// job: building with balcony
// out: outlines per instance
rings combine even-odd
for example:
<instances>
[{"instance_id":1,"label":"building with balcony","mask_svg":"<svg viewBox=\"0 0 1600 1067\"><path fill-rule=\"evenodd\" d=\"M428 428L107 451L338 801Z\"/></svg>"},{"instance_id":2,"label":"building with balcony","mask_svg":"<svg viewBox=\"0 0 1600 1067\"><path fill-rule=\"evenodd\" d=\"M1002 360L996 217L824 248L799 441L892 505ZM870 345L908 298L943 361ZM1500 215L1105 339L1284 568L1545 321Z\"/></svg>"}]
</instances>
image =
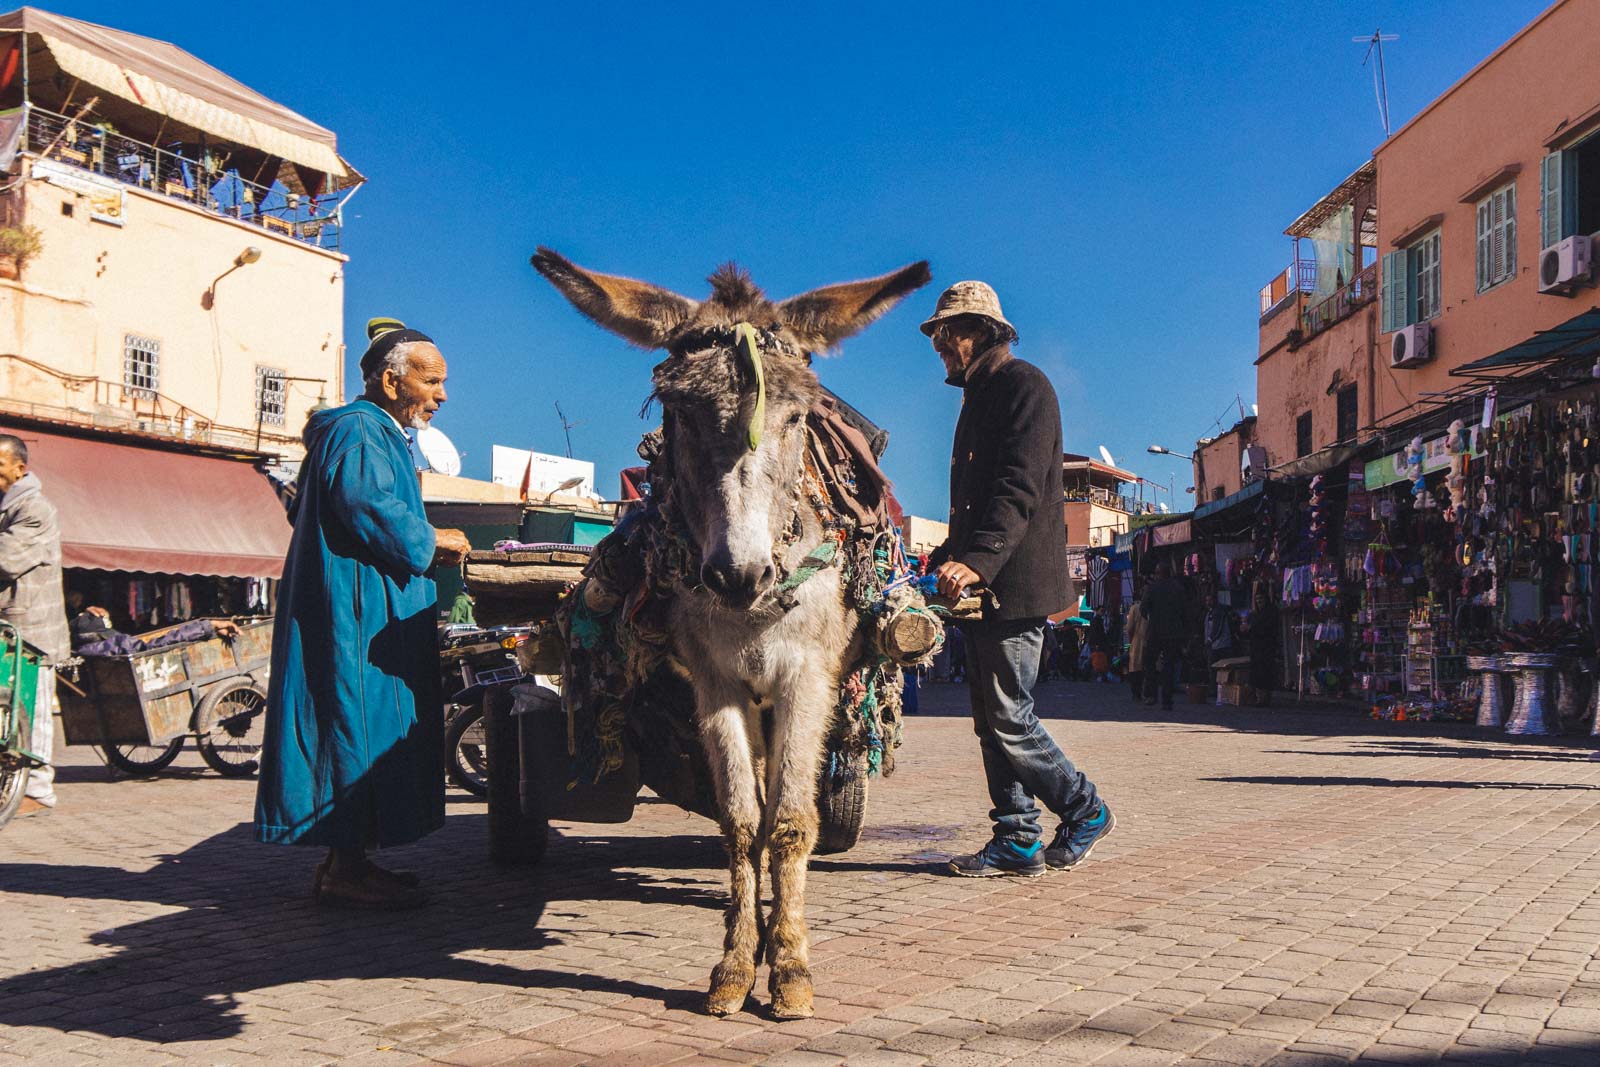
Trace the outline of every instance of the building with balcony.
<instances>
[{"instance_id":1,"label":"building with balcony","mask_svg":"<svg viewBox=\"0 0 1600 1067\"><path fill-rule=\"evenodd\" d=\"M343 204L363 179L339 156L331 133L167 43L27 8L0 16L0 333L0 414L297 457L301 428L310 407L343 398Z\"/></svg>"},{"instance_id":2,"label":"building with balcony","mask_svg":"<svg viewBox=\"0 0 1600 1067\"><path fill-rule=\"evenodd\" d=\"M1156 506L1129 492L1128 487L1142 487L1142 479L1130 472L1082 455L1065 453L1063 457L1063 478L1066 539L1069 549L1082 549L1112 545L1115 535L1128 531L1130 516L1155 512Z\"/></svg>"},{"instance_id":3,"label":"building with balcony","mask_svg":"<svg viewBox=\"0 0 1600 1067\"><path fill-rule=\"evenodd\" d=\"M130 633L192 616L269 613L291 531L270 472L292 470L302 453L300 434L310 409L342 400L344 255L340 249L344 206L363 178L338 155L334 134L165 42L25 7L0 17L0 430L20 436L60 518L67 591L109 611L116 627Z\"/></svg>"},{"instance_id":4,"label":"building with balcony","mask_svg":"<svg viewBox=\"0 0 1600 1067\"><path fill-rule=\"evenodd\" d=\"M1494 385L1503 401L1539 394L1586 376L1600 348L1595 240L1600 231L1600 69L1585 58L1600 34L1600 5L1590 0L1559 0L1378 145L1369 159L1286 229L1293 242L1290 266L1260 290L1256 423L1198 443L1196 487L1235 489L1229 471L1250 443L1262 448L1263 467L1286 474L1304 471L1307 457L1384 437L1388 446L1464 412L1463 405Z\"/></svg>"}]
</instances>

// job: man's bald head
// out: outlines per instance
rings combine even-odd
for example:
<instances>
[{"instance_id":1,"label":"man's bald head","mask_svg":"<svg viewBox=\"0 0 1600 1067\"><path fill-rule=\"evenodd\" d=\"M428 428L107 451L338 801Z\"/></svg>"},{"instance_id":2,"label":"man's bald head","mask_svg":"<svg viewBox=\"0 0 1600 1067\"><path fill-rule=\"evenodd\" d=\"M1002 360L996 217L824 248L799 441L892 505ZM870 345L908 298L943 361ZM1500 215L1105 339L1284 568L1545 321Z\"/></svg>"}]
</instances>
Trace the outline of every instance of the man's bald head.
<instances>
[{"instance_id":1,"label":"man's bald head","mask_svg":"<svg viewBox=\"0 0 1600 1067\"><path fill-rule=\"evenodd\" d=\"M6 492L27 473L29 454L27 446L21 438L11 434L0 433L0 492Z\"/></svg>"}]
</instances>

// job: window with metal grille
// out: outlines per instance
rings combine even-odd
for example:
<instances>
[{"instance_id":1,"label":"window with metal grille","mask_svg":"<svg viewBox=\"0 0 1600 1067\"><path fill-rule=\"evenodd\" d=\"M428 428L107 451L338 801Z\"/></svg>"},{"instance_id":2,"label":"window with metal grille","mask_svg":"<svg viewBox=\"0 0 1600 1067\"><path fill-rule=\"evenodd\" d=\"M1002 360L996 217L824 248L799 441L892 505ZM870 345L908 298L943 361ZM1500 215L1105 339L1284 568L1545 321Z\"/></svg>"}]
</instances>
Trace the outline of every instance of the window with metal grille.
<instances>
[{"instance_id":1,"label":"window with metal grille","mask_svg":"<svg viewBox=\"0 0 1600 1067\"><path fill-rule=\"evenodd\" d=\"M160 358L161 344L160 340L129 334L125 336L124 361L124 386L126 391L140 396L154 396L160 389Z\"/></svg>"},{"instance_id":2,"label":"window with metal grille","mask_svg":"<svg viewBox=\"0 0 1600 1067\"><path fill-rule=\"evenodd\" d=\"M1476 262L1477 290L1482 292L1515 277L1517 268L1516 253L1516 187L1513 182L1495 191L1478 203L1476 210L1477 228Z\"/></svg>"},{"instance_id":3,"label":"window with metal grille","mask_svg":"<svg viewBox=\"0 0 1600 1067\"><path fill-rule=\"evenodd\" d=\"M286 407L286 389L285 372L281 369L257 365L255 369L255 400L258 423L281 426L285 423Z\"/></svg>"},{"instance_id":4,"label":"window with metal grille","mask_svg":"<svg viewBox=\"0 0 1600 1067\"><path fill-rule=\"evenodd\" d=\"M1297 457L1304 457L1311 454L1313 450L1313 431L1312 414L1309 410L1298 416L1296 423Z\"/></svg>"},{"instance_id":5,"label":"window with metal grille","mask_svg":"<svg viewBox=\"0 0 1600 1067\"><path fill-rule=\"evenodd\" d=\"M1347 441L1355 437L1358 429L1357 400L1357 385L1351 384L1338 390L1336 397L1336 438L1340 441Z\"/></svg>"}]
</instances>

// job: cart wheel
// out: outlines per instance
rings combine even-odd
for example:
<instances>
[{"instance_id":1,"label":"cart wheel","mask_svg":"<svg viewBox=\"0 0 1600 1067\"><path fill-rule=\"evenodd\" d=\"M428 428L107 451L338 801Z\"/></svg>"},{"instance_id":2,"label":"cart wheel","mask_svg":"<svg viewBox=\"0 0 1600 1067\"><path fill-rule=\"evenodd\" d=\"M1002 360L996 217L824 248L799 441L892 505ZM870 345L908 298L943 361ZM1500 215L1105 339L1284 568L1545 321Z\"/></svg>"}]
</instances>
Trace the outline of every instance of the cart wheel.
<instances>
[{"instance_id":1,"label":"cart wheel","mask_svg":"<svg viewBox=\"0 0 1600 1067\"><path fill-rule=\"evenodd\" d=\"M856 844L863 825L867 801L869 765L865 754L848 756L838 753L834 756L844 764L834 774L825 768L818 787L819 832L815 852L822 855L843 853Z\"/></svg>"},{"instance_id":2,"label":"cart wheel","mask_svg":"<svg viewBox=\"0 0 1600 1067\"><path fill-rule=\"evenodd\" d=\"M0 768L0 827L4 826L15 814L20 807L25 793L25 788L30 772L27 766L20 764L10 769Z\"/></svg>"},{"instance_id":3,"label":"cart wheel","mask_svg":"<svg viewBox=\"0 0 1600 1067\"><path fill-rule=\"evenodd\" d=\"M485 798L489 795L488 772L483 715L482 702L459 707L449 721L446 730L446 773L451 783L479 798Z\"/></svg>"},{"instance_id":4,"label":"cart wheel","mask_svg":"<svg viewBox=\"0 0 1600 1067\"><path fill-rule=\"evenodd\" d=\"M266 693L251 682L220 686L203 699L196 713L197 744L202 757L210 767L226 777L246 777L256 773L264 740Z\"/></svg>"},{"instance_id":5,"label":"cart wheel","mask_svg":"<svg viewBox=\"0 0 1600 1067\"><path fill-rule=\"evenodd\" d=\"M184 737L180 736L165 745L120 744L99 746L110 764L124 773L136 777L150 776L169 766L177 757L183 747Z\"/></svg>"}]
</instances>

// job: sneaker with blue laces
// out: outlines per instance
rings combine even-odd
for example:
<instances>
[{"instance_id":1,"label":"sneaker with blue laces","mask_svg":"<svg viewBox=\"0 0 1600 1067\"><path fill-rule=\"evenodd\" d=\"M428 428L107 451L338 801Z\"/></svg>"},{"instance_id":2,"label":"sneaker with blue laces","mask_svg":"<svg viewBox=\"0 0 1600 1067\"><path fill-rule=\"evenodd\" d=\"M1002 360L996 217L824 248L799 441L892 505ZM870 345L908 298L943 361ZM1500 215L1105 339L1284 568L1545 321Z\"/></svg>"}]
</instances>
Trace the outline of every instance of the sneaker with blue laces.
<instances>
[{"instance_id":1,"label":"sneaker with blue laces","mask_svg":"<svg viewBox=\"0 0 1600 1067\"><path fill-rule=\"evenodd\" d=\"M954 874L966 877L990 877L1010 875L1036 877L1045 874L1048 869L1044 857L1043 842L1037 841L1025 848L1008 841L991 840L984 848L973 854L952 859L949 865Z\"/></svg>"},{"instance_id":2,"label":"sneaker with blue laces","mask_svg":"<svg viewBox=\"0 0 1600 1067\"><path fill-rule=\"evenodd\" d=\"M1097 813L1092 817L1071 827L1064 823L1058 830L1050 845L1043 852L1043 862L1052 870L1070 869L1089 858L1096 844L1114 829L1117 820L1108 805L1102 803Z\"/></svg>"}]
</instances>

